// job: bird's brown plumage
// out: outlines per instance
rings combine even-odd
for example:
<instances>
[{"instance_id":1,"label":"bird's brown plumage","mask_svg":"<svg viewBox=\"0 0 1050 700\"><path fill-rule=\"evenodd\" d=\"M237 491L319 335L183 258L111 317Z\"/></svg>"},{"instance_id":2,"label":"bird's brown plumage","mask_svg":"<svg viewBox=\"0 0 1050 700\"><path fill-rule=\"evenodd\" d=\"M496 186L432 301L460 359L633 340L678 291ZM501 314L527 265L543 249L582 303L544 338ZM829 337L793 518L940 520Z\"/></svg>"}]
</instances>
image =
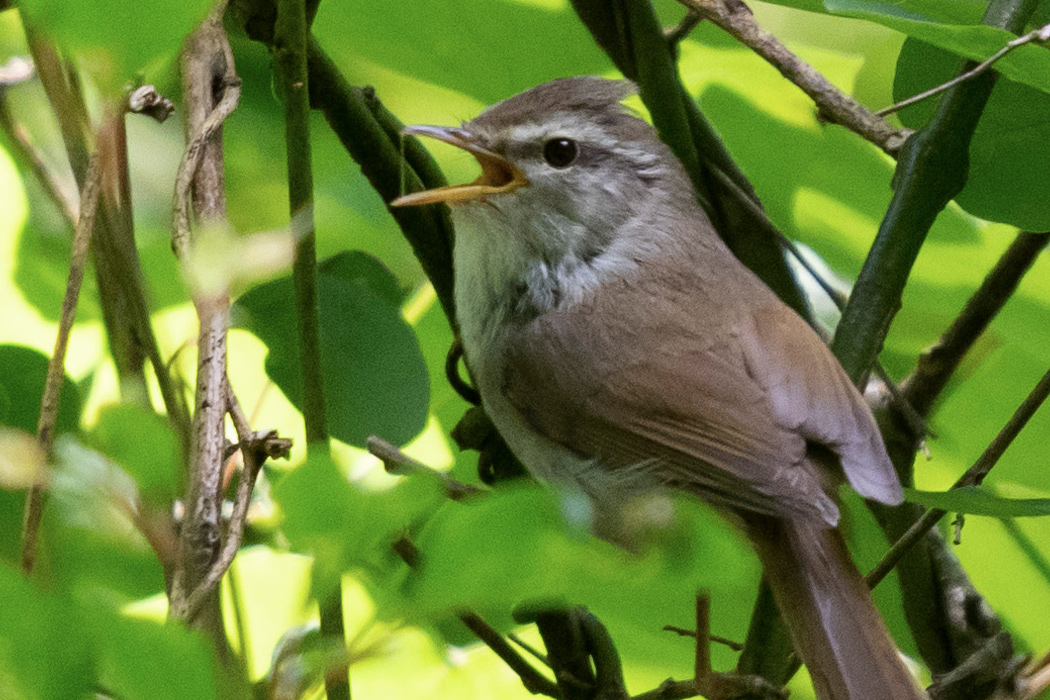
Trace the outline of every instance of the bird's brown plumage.
<instances>
[{"instance_id":1,"label":"bird's brown plumage","mask_svg":"<svg viewBox=\"0 0 1050 700\"><path fill-rule=\"evenodd\" d=\"M652 129L619 105L629 84L577 77L546 84L498 104L443 138L512 165L524 179L518 187L467 197L473 190L455 187L405 199L405 203L450 201L456 226L456 298L465 351L487 411L525 466L542 477L574 480L595 498L598 512L618 510L626 490L661 483L689 491L737 516L765 567L766 576L822 700L919 700L923 696L905 669L836 528L839 517L833 489L843 474L860 494L892 505L901 501L901 489L870 412L840 366L816 333L731 255L696 202L684 171ZM578 157L567 163L544 162L543 148L552 139L568 139L578 146ZM442 133L438 126L418 133Z\"/></svg>"}]
</instances>

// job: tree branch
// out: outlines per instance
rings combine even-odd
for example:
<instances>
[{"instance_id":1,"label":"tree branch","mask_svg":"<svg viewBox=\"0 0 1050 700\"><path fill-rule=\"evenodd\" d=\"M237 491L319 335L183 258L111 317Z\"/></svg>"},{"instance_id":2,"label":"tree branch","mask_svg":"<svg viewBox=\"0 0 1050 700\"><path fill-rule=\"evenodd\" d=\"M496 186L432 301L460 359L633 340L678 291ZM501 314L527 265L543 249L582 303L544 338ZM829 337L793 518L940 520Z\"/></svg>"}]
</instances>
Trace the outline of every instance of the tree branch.
<instances>
[{"instance_id":1,"label":"tree branch","mask_svg":"<svg viewBox=\"0 0 1050 700\"><path fill-rule=\"evenodd\" d=\"M367 448L370 453L382 461L387 472L391 474L406 475L423 475L440 480L444 486L448 497L454 500L462 500L485 492L475 486L458 481L447 474L437 470L409 457L394 445L376 436L370 436L367 441Z\"/></svg>"},{"instance_id":2,"label":"tree branch","mask_svg":"<svg viewBox=\"0 0 1050 700\"><path fill-rule=\"evenodd\" d=\"M724 145L681 84L673 58L673 54L649 0L572 0L573 6L581 20L624 75L638 84L641 96L661 137L679 158L693 182L698 199L719 233L736 256L762 279L789 306L806 318L810 316L808 305L789 268L761 209L753 187L732 159Z\"/></svg>"},{"instance_id":3,"label":"tree branch","mask_svg":"<svg viewBox=\"0 0 1050 700\"><path fill-rule=\"evenodd\" d=\"M254 485L268 451L266 443L277 437L274 431L258 434L253 433L249 423L227 379L224 383L226 396L226 408L237 432L243 464L235 498L222 549L205 576L186 599L186 619L192 619L207 598L214 590L232 563L240 547Z\"/></svg>"},{"instance_id":4,"label":"tree branch","mask_svg":"<svg viewBox=\"0 0 1050 700\"><path fill-rule=\"evenodd\" d=\"M965 184L969 160L969 144L997 77L994 73L986 73L950 89L941 100L931 121L911 138L901 150L896 174L894 195L836 332L831 348L855 383L859 383L876 359L892 320L901 304L902 292L919 251L936 217ZM1038 4L1037 0L993 0L984 19L985 23L1015 32L1022 28Z\"/></svg>"},{"instance_id":5,"label":"tree branch","mask_svg":"<svg viewBox=\"0 0 1050 700\"><path fill-rule=\"evenodd\" d=\"M444 186L448 183L429 154L415 137L401 137L402 124L384 107L370 88L353 87L347 83L332 60L327 56L317 42L311 38L309 46L310 97L312 107L322 112L333 131L375 189L388 204L403 193ZM397 207L388 209L408 241L431 283L452 326L456 328L453 294L452 249L452 225L447 207Z\"/></svg>"},{"instance_id":6,"label":"tree branch","mask_svg":"<svg viewBox=\"0 0 1050 700\"><path fill-rule=\"evenodd\" d=\"M1021 232L967 302L963 310L943 334L937 344L922 354L915 371L902 385L903 396L921 414L927 414L969 350L1013 294L1023 277L1050 240L1050 233L1031 233Z\"/></svg>"},{"instance_id":7,"label":"tree branch","mask_svg":"<svg viewBox=\"0 0 1050 700\"><path fill-rule=\"evenodd\" d=\"M37 440L43 454L49 455L53 445L55 424L59 407L60 391L64 376L64 363L70 333L75 315L99 202L103 169L101 154L96 153L89 161L85 179L85 185L81 197L81 213L74 234L69 274L53 353L49 361L37 427ZM24 520L21 557L21 567L27 575L32 572L36 554L36 542L43 511L43 486L34 483L27 495Z\"/></svg>"},{"instance_id":8,"label":"tree branch","mask_svg":"<svg viewBox=\"0 0 1050 700\"><path fill-rule=\"evenodd\" d=\"M170 592L170 616L208 631L221 659L228 662L232 659L225 633L217 587L210 581L220 560L222 485L225 438L225 417L228 400L226 381L226 342L229 302L224 290L205 292L197 288L191 290L199 321L197 378L186 500L186 515L180 534L180 553ZM218 126L236 104L239 92L232 55L221 20L222 2L186 41L181 59L188 145L177 174L172 236L173 249L182 264L190 263L189 203L206 234L209 226L226 220L222 133Z\"/></svg>"},{"instance_id":9,"label":"tree branch","mask_svg":"<svg viewBox=\"0 0 1050 700\"><path fill-rule=\"evenodd\" d=\"M1050 370L1048 370L1011 417L1010 419L971 467L954 483L953 489L965 486L973 486L981 484L985 478L1024 427L1050 394ZM943 510L931 509L915 522L905 535L897 540L881 561L866 577L870 586L875 586L888 574L906 552L932 527L947 513Z\"/></svg>"},{"instance_id":10,"label":"tree branch","mask_svg":"<svg viewBox=\"0 0 1050 700\"><path fill-rule=\"evenodd\" d=\"M976 77L984 72L1002 58L1015 49L1029 43L1050 41L1050 24L1047 24L1022 36L1008 42L1005 46L990 57L975 66L970 70L963 73L946 82L882 109L878 110L875 114L881 116L892 114L907 107L939 94L962 82Z\"/></svg>"},{"instance_id":11,"label":"tree branch","mask_svg":"<svg viewBox=\"0 0 1050 700\"><path fill-rule=\"evenodd\" d=\"M821 118L849 129L894 157L910 135L910 130L897 129L884 119L843 93L814 68L794 54L774 36L761 28L756 21L749 7L741 0L679 0L680 3L721 28L775 67L781 74L814 100Z\"/></svg>"}]
</instances>

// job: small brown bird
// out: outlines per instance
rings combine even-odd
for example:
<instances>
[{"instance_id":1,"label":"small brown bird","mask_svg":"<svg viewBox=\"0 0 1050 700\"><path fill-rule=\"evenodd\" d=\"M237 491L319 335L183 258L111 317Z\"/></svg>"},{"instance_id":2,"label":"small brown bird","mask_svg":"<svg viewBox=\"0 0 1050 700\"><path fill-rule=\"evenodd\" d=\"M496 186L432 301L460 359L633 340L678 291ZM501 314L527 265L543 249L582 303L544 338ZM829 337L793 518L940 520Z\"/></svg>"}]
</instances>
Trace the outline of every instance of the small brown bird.
<instances>
[{"instance_id":1,"label":"small brown bird","mask_svg":"<svg viewBox=\"0 0 1050 700\"><path fill-rule=\"evenodd\" d=\"M553 81L496 104L460 128L413 126L406 133L429 136L463 148L479 161L483 173L474 183L405 195L395 205L450 203L455 227L455 297L466 358L488 414L520 461L539 479L573 484L589 495L602 519L615 524L626 503L639 494L668 486L694 493L741 523L765 567L765 575L822 700L915 700L925 697L907 672L838 531L839 511L831 491L843 475L860 495L888 504L899 504L903 493L870 411L840 365L814 331L730 253L697 203L687 173L651 127L620 104L635 89L630 82L583 77Z\"/></svg>"}]
</instances>

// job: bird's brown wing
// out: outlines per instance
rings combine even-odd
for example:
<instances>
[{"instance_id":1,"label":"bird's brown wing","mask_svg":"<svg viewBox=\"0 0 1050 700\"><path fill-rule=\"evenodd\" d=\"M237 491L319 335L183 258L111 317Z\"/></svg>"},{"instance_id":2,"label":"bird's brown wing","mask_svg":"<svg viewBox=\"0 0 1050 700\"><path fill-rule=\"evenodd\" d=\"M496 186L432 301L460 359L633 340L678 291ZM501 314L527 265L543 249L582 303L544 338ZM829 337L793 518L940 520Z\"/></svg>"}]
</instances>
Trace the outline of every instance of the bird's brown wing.
<instances>
[{"instance_id":1,"label":"bird's brown wing","mask_svg":"<svg viewBox=\"0 0 1050 700\"><path fill-rule=\"evenodd\" d=\"M855 490L863 496L891 505L899 504L903 499L903 492L872 415L846 373L819 337L796 315L779 306L763 305L753 310L739 338L750 372L765 394L773 416L780 425L798 433L808 441L826 446L837 454L846 477Z\"/></svg>"},{"instance_id":2,"label":"bird's brown wing","mask_svg":"<svg viewBox=\"0 0 1050 700\"><path fill-rule=\"evenodd\" d=\"M524 326L508 354L502 390L525 419L549 438L612 469L644 468L665 482L690 490L722 505L776 515L815 514L831 524L837 521L838 509L824 491L824 477L806 457L807 439L797 428L806 420L790 424L779 417L768 393L792 390L756 376L748 352L762 338L723 309L679 295L624 286L604 289L600 300L546 313Z\"/></svg>"}]
</instances>

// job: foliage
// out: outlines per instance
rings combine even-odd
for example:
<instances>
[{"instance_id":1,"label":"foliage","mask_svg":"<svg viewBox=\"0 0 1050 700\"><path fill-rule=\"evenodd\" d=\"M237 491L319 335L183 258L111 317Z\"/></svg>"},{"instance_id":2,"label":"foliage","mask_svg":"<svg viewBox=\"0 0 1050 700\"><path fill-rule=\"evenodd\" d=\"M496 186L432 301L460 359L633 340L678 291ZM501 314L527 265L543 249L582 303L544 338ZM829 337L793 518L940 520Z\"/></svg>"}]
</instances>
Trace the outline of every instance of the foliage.
<instances>
[{"instance_id":1,"label":"foliage","mask_svg":"<svg viewBox=\"0 0 1050 700\"><path fill-rule=\"evenodd\" d=\"M344 658L357 697L529 697L519 680L462 628L456 616L468 607L499 628L536 640L535 628L515 622L514 610L585 603L611 632L633 693L693 674L694 645L661 629L694 626L694 592L701 587L712 595L714 635L745 639L761 572L738 533L710 509L680 497L648 505L646 540L626 553L587 536L590 512L579 496L512 483L463 501L447 499L446 481L431 473L391 477L362 447L376 434L462 482L479 485L476 453L458 450L447 436L469 406L444 378L452 330L412 250L379 195L320 114L312 114L311 132L322 370L332 451L306 450L300 407L311 388L302 385L292 276L274 276L234 292L228 377L255 430L273 429L295 441L289 464L267 463L249 512L246 542L224 582L221 597L235 664L201 634L162 619L179 540L172 513L183 507L193 444L165 419L154 367L147 375L150 400L136 402L113 360L98 253L81 294L62 386L38 564L28 581L18 574L24 485L7 471L17 440L0 438L0 698L70 698L105 692L120 698L203 698L239 696L266 677L275 648L296 657L296 638L318 618L314 603L341 596L349 645ZM968 351L929 416L931 460L916 461L913 502L971 515L953 552L1023 651L1050 648L1050 522L1048 514L1050 411L1038 413L980 488L943 493L978 456L1050 364L1050 259L1044 251L1007 304ZM680 80L755 189L769 218L841 289L858 277L893 194L895 162L879 149L842 127L820 123L812 101L761 59L708 22L677 44ZM404 0L398 4L321 2L311 32L352 85L371 85L385 106L404 123L455 124L486 105L557 76L617 73L566 0ZM936 217L879 358L894 379L905 379L959 313L1018 232L1050 230L1049 51L1033 42L996 63L1000 76L969 146L969 176L960 195ZM955 74L964 59L985 59L1015 35L981 23L986 4L978 0L783 0L754 6L759 22L847 93L876 108L938 84ZM7 127L0 135L0 305L0 421L24 442L35 430L69 268L70 228ZM122 98L126 84L147 80L182 107L176 52L209 8L199 0L105 1L25 0L0 12L0 60L29 53L24 23L77 65L96 127ZM184 125L127 115L128 161L137 252L161 355L191 407L197 368L195 303L170 247L172 187L185 143ZM239 235L289 229L283 113L267 48L248 37L232 9L228 21L242 101L223 127L228 224ZM66 197L77 191L61 131L40 80L0 87L0 109L22 125ZM844 494L852 546L861 569L871 568L886 551L885 537L858 498ZM920 656L894 579L876 590L877 601L905 654ZM432 149L450 182L471 180L477 165L439 143ZM796 275L825 326L834 326L838 314L804 272ZM936 98L901 111L898 125L919 130L935 115ZM684 14L679 5L662 0L654 4L662 24L672 27ZM420 558L409 567L392 545L413 542ZM716 646L715 668L735 666L737 653ZM804 676L791 684L796 697L813 697ZM1042 2L1031 22L1050 21L1050 3ZM324 663L301 683L316 689ZM230 501L238 480L226 479Z\"/></svg>"}]
</instances>

